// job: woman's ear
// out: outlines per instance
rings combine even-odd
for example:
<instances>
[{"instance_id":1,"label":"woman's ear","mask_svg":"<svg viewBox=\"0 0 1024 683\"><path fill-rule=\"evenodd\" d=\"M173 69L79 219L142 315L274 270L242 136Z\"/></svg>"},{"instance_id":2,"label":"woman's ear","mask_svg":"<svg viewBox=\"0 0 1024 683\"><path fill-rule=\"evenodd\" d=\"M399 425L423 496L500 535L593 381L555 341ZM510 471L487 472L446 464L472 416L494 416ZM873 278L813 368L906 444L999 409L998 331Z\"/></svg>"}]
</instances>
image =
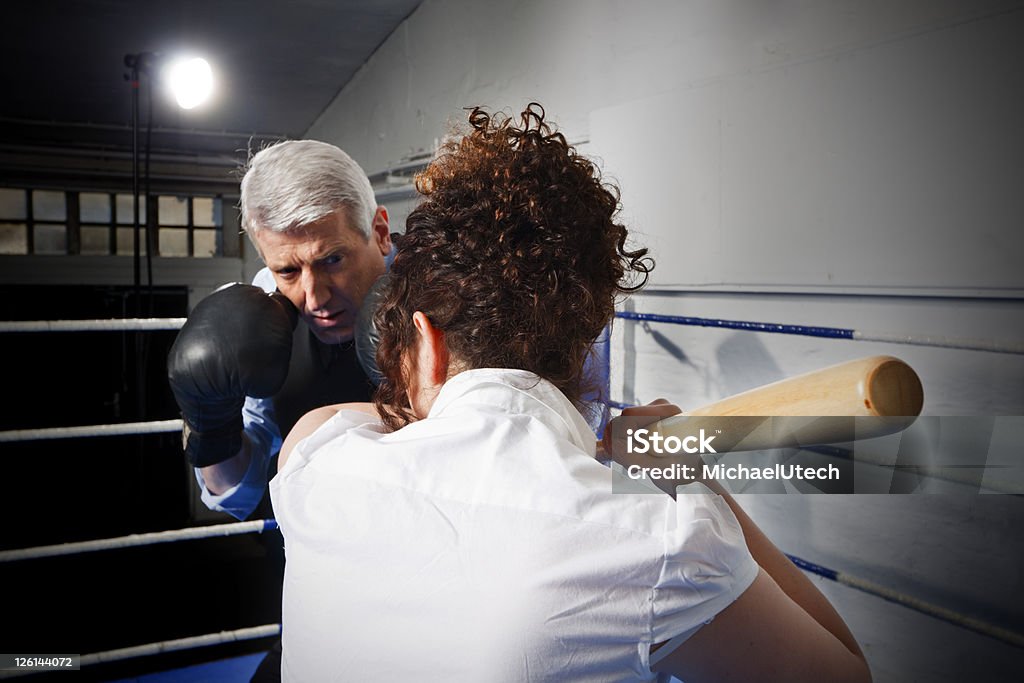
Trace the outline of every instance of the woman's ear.
<instances>
[{"instance_id":1,"label":"woman's ear","mask_svg":"<svg viewBox=\"0 0 1024 683\"><path fill-rule=\"evenodd\" d=\"M426 417L447 377L449 362L449 356L443 332L434 327L425 314L417 310L413 316L413 323L417 333L415 349L415 360L408 383L408 395L413 414L420 419Z\"/></svg>"},{"instance_id":2,"label":"woman's ear","mask_svg":"<svg viewBox=\"0 0 1024 683\"><path fill-rule=\"evenodd\" d=\"M416 311L413 316L413 323L417 331L419 339L417 346L417 371L420 375L422 386L440 386L447 378L449 358L443 332L434 327L427 316L420 311Z\"/></svg>"}]
</instances>

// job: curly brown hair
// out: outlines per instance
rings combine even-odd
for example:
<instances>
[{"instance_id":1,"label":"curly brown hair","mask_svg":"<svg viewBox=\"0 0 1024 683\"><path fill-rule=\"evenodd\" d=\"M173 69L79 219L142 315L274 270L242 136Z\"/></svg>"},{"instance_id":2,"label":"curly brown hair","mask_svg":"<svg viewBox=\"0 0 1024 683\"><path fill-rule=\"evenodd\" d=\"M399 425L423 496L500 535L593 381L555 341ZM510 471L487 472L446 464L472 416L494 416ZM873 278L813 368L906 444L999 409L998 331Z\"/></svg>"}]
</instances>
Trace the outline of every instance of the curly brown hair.
<instances>
[{"instance_id":1,"label":"curly brown hair","mask_svg":"<svg viewBox=\"0 0 1024 683\"><path fill-rule=\"evenodd\" d=\"M599 171L546 122L544 108L533 102L521 113L517 127L511 117L473 108L468 118L471 130L460 139L448 141L428 168L416 177L416 188L425 198L408 217L406 234L401 238L375 322L381 336L376 360L384 378L374 398L385 425L394 430L412 421L407 395L409 366L417 336L412 320L413 312L422 311L443 336L454 366L462 370L483 367L526 369L551 382L577 405L585 388L583 365L597 337L613 317L616 296L642 288L653 266L646 249L626 250L627 229L615 220L619 207L619 188L602 182Z\"/></svg>"}]
</instances>

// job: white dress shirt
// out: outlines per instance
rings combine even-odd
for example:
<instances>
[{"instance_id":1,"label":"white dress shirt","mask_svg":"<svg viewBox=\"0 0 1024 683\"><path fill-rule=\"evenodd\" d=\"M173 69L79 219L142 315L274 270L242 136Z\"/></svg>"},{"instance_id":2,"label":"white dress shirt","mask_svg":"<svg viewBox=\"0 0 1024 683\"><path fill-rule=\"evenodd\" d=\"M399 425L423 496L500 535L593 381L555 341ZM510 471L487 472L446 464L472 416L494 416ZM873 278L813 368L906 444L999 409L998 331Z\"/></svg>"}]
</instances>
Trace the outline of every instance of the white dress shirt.
<instances>
[{"instance_id":1,"label":"white dress shirt","mask_svg":"<svg viewBox=\"0 0 1024 683\"><path fill-rule=\"evenodd\" d=\"M458 374L444 385L427 418L390 434L367 414L342 410L296 447L270 487L276 515L285 537L287 559L283 607L283 677L285 681L359 680L472 681L602 681L651 680L649 646L674 638L678 644L730 604L751 584L759 569L748 552L739 525L724 500L697 484L701 492L677 496L611 492L615 472L596 461L593 430L559 390L529 372L480 368Z\"/></svg>"}]
</instances>

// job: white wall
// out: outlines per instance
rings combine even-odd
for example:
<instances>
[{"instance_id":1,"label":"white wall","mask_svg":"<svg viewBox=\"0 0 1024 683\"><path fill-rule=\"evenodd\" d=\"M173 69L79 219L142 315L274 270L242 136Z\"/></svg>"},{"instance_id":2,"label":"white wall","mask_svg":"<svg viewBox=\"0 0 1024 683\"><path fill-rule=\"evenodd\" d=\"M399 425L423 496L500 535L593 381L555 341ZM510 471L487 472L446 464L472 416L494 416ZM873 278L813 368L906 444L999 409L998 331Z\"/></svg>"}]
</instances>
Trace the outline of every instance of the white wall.
<instances>
[{"instance_id":1,"label":"white wall","mask_svg":"<svg viewBox=\"0 0 1024 683\"><path fill-rule=\"evenodd\" d=\"M1024 175L1024 101L1018 84L1024 59L1024 2L810 0L674 2L428 0L384 43L306 134L345 147L371 174L436 143L465 106L480 104L513 112L535 99L583 151L603 159L605 173L622 186L624 210L640 242L651 245L659 264L652 288L626 305L647 312L971 338L1020 344L1024 339L1024 231L1019 230L1024 198L1017 186ZM1024 632L1023 497L951 495L869 496L746 495L744 504L784 550L1001 626ZM888 353L905 358L923 377L927 415L1011 415L1024 413L1024 356L658 325L647 328L620 320L613 337L612 398L630 403L665 396L692 407L770 381L862 355ZM1022 663L1020 650L832 583L824 586L867 650L877 680L992 680ZM990 662L985 677L978 674L980 660Z\"/></svg>"}]
</instances>

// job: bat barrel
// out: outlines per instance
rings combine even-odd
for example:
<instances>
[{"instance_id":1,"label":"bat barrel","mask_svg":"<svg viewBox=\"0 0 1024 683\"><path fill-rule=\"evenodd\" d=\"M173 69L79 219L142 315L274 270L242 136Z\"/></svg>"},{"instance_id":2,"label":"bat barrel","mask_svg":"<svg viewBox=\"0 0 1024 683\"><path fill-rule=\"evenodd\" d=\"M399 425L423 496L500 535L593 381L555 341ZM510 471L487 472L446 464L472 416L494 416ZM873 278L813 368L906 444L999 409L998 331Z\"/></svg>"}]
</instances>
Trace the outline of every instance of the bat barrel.
<instances>
[{"instance_id":1,"label":"bat barrel","mask_svg":"<svg viewBox=\"0 0 1024 683\"><path fill-rule=\"evenodd\" d=\"M894 416L916 416L920 414L923 404L923 387L915 371L906 363L896 358L888 356L878 356L868 360L877 359L877 364L873 364L866 375L864 397L865 407L872 415L885 417Z\"/></svg>"},{"instance_id":2,"label":"bat barrel","mask_svg":"<svg viewBox=\"0 0 1024 683\"><path fill-rule=\"evenodd\" d=\"M755 450L847 442L894 433L908 427L920 413L923 403L923 390L920 380L912 368L900 359L889 356L872 356L818 370L747 391L674 417L665 418L648 428L666 437L675 436L681 439L704 431L705 435L714 434L716 451Z\"/></svg>"}]
</instances>

